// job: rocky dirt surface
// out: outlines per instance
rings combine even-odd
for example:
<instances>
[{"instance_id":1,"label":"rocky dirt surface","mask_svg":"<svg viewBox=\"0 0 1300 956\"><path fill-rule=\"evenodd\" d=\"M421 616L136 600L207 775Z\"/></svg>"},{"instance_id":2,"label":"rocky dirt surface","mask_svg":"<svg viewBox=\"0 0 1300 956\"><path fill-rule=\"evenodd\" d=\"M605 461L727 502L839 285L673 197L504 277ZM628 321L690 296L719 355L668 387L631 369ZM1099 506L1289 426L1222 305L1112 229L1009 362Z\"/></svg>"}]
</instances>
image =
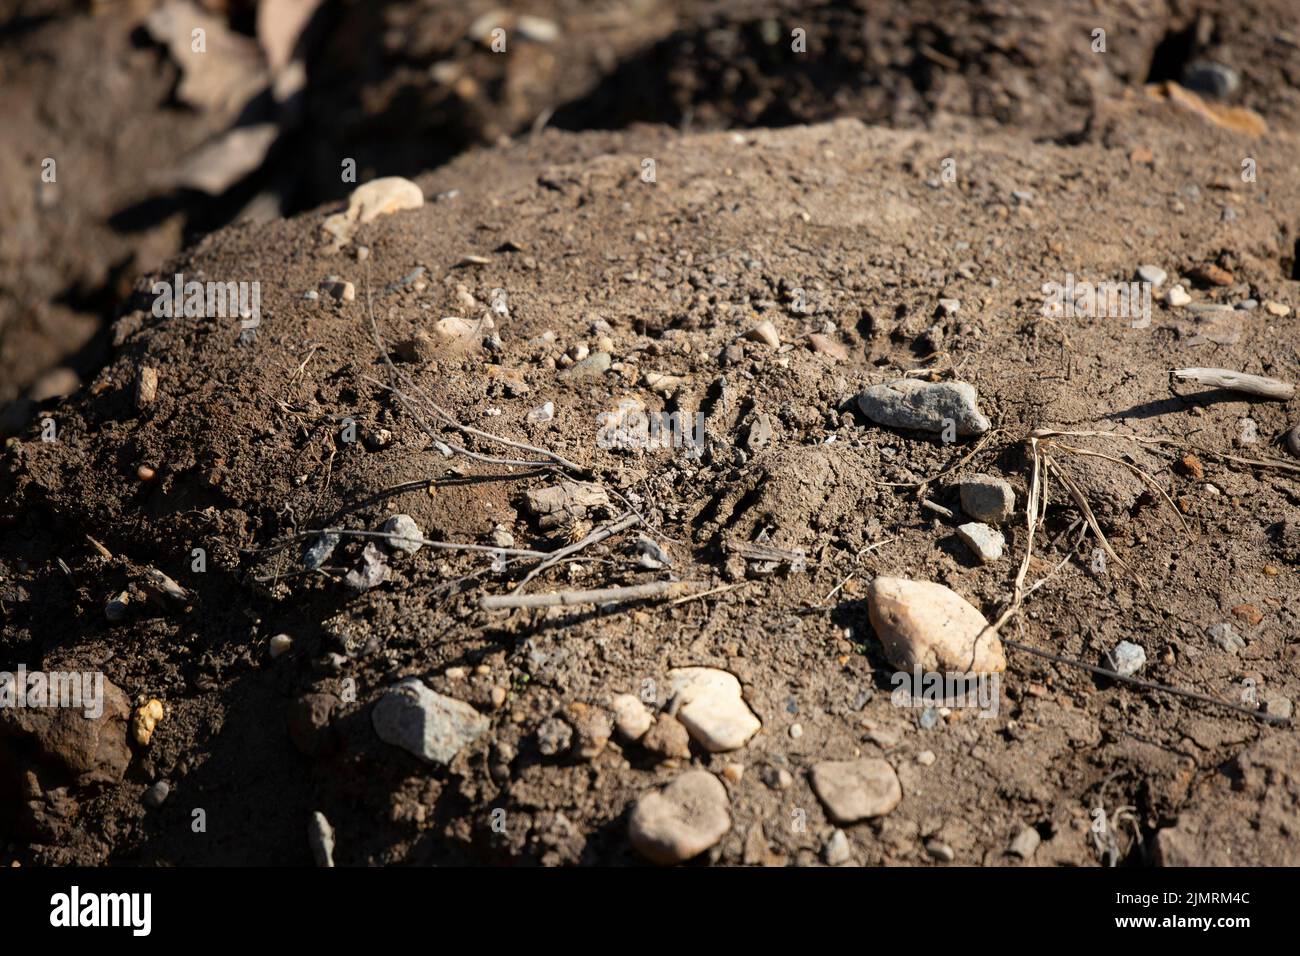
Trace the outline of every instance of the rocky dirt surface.
<instances>
[{"instance_id":1,"label":"rocky dirt surface","mask_svg":"<svg viewBox=\"0 0 1300 956\"><path fill-rule=\"evenodd\" d=\"M924 5L888 15L815 8L835 24L884 17L899 31L810 31L809 50L836 48L882 78L827 98L789 64L734 52L764 42L781 9L667 8L593 90L566 92L548 124L413 176L422 203L325 231L347 196L292 217L254 216L209 234L137 283L103 341L104 361L70 398L43 403L0 456L0 670L101 671L113 686L100 719L13 712L0 716L0 852L17 863L518 863L912 864L916 865L1297 864L1300 746L1288 718L1300 685L1295 576L1300 557L1300 461L1285 446L1297 404L1173 379L1172 368L1217 367L1297 382L1295 50L1282 4L1118 17L1105 58L1088 51L1087 8L1014 32L1014 4ZM1030 542L1025 511L1045 479L1047 505L1020 583L1043 582L1001 628L1006 666L986 707L915 705L894 695L899 643L951 640L917 602L880 617L891 579L937 582L992 622L1011 606ZM1158 273L1148 323L1113 315L1044 314L1045 283L1126 281ZM260 283L260 315L156 316L151 283L178 273L197 281ZM1221 101L1143 82L1183 76L1181 42L1236 66L1240 88ZM701 447L616 447L644 412L704 418ZM933 431L881 422L882 385L951 401ZM637 587L660 594L567 606L485 610L484 597ZM625 115L599 102L650 69L663 85L652 112ZM1073 660L1214 698L1200 701L1088 671ZM492 129L517 133L530 104Z\"/></svg>"}]
</instances>

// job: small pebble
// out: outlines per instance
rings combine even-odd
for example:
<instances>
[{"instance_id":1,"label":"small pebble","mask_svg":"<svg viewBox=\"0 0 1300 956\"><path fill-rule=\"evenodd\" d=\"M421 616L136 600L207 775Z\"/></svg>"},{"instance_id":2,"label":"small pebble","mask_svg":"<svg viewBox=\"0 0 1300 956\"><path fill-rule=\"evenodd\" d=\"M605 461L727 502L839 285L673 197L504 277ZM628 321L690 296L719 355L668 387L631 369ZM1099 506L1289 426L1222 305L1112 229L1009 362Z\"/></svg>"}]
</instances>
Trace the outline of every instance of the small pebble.
<instances>
[{"instance_id":1,"label":"small pebble","mask_svg":"<svg viewBox=\"0 0 1300 956\"><path fill-rule=\"evenodd\" d=\"M158 382L158 375L157 370L149 366L141 365L138 371L136 380L135 397L135 403L138 408L142 409L153 402L156 398Z\"/></svg>"},{"instance_id":2,"label":"small pebble","mask_svg":"<svg viewBox=\"0 0 1300 956\"><path fill-rule=\"evenodd\" d=\"M332 554L340 541L340 535L333 533L325 533L315 537L304 551L301 561L304 568L308 570L316 570L323 566Z\"/></svg>"},{"instance_id":3,"label":"small pebble","mask_svg":"<svg viewBox=\"0 0 1300 956\"><path fill-rule=\"evenodd\" d=\"M1185 66L1182 77L1182 85L1188 89L1214 99L1227 99L1234 95L1241 85L1240 75L1234 70L1222 64L1210 61L1197 61Z\"/></svg>"},{"instance_id":4,"label":"small pebble","mask_svg":"<svg viewBox=\"0 0 1300 956\"><path fill-rule=\"evenodd\" d=\"M133 711L131 719L131 730L133 739L141 746L147 746L150 742L158 724L162 721L165 715L164 707L161 701L157 699L150 699L144 704L139 706Z\"/></svg>"},{"instance_id":5,"label":"small pebble","mask_svg":"<svg viewBox=\"0 0 1300 956\"><path fill-rule=\"evenodd\" d=\"M388 534L401 536L396 538L387 538L386 542L390 550L403 552L407 554L416 554L423 546L421 541L412 539L423 539L423 532L410 515L399 513L388 518L381 527L382 531Z\"/></svg>"},{"instance_id":6,"label":"small pebble","mask_svg":"<svg viewBox=\"0 0 1300 956\"><path fill-rule=\"evenodd\" d=\"M168 798L170 791L170 785L167 781L163 780L157 782L145 791L142 798L142 802L151 809L157 809L161 808Z\"/></svg>"},{"instance_id":7,"label":"small pebble","mask_svg":"<svg viewBox=\"0 0 1300 956\"><path fill-rule=\"evenodd\" d=\"M331 295L336 299L347 302L355 301L355 287L350 281L338 280L328 280L321 285L322 290Z\"/></svg>"},{"instance_id":8,"label":"small pebble","mask_svg":"<svg viewBox=\"0 0 1300 956\"><path fill-rule=\"evenodd\" d=\"M918 764L928 767L934 764L936 760L936 756L933 751L926 750L919 753L916 758Z\"/></svg>"},{"instance_id":9,"label":"small pebble","mask_svg":"<svg viewBox=\"0 0 1300 956\"><path fill-rule=\"evenodd\" d=\"M334 867L333 853L335 846L335 831L325 816L317 810L311 816L308 826L308 841L316 867L329 868Z\"/></svg>"},{"instance_id":10,"label":"small pebble","mask_svg":"<svg viewBox=\"0 0 1300 956\"><path fill-rule=\"evenodd\" d=\"M1116 672L1125 677L1132 676L1140 671L1146 664L1146 655L1143 647L1128 641L1120 641L1108 656L1108 666Z\"/></svg>"},{"instance_id":11,"label":"small pebble","mask_svg":"<svg viewBox=\"0 0 1300 956\"><path fill-rule=\"evenodd\" d=\"M771 789L784 791L789 789L794 783L792 774L784 768L769 767L763 771L763 782Z\"/></svg>"},{"instance_id":12,"label":"small pebble","mask_svg":"<svg viewBox=\"0 0 1300 956\"><path fill-rule=\"evenodd\" d=\"M779 348L781 341L779 334L774 324L769 320L764 320L744 334L744 338L765 344L772 348Z\"/></svg>"},{"instance_id":13,"label":"small pebble","mask_svg":"<svg viewBox=\"0 0 1300 956\"><path fill-rule=\"evenodd\" d=\"M527 415L528 422L542 423L551 421L554 417L554 407L553 403L549 401L531 410Z\"/></svg>"},{"instance_id":14,"label":"small pebble","mask_svg":"<svg viewBox=\"0 0 1300 956\"><path fill-rule=\"evenodd\" d=\"M639 698L629 694L621 694L614 697L611 703L615 716L615 727L619 735L630 742L641 739L654 723L654 718Z\"/></svg>"},{"instance_id":15,"label":"small pebble","mask_svg":"<svg viewBox=\"0 0 1300 956\"><path fill-rule=\"evenodd\" d=\"M947 844L937 840L931 840L926 842L925 847L926 853L939 862L948 863L952 862L955 858L955 851Z\"/></svg>"},{"instance_id":16,"label":"small pebble","mask_svg":"<svg viewBox=\"0 0 1300 956\"><path fill-rule=\"evenodd\" d=\"M1011 854L1027 860L1033 856L1041 842L1041 835L1032 827L1024 827L1013 840L1009 848Z\"/></svg>"},{"instance_id":17,"label":"small pebble","mask_svg":"<svg viewBox=\"0 0 1300 956\"><path fill-rule=\"evenodd\" d=\"M1137 276L1140 281L1149 283L1154 287L1158 287L1164 283L1167 278L1167 274L1165 270L1157 266L1148 264L1139 265L1136 271Z\"/></svg>"},{"instance_id":18,"label":"small pebble","mask_svg":"<svg viewBox=\"0 0 1300 956\"><path fill-rule=\"evenodd\" d=\"M1266 714L1282 719L1290 719L1293 712L1293 703L1291 699L1287 697L1274 697L1265 701L1263 709Z\"/></svg>"},{"instance_id":19,"label":"small pebble","mask_svg":"<svg viewBox=\"0 0 1300 956\"><path fill-rule=\"evenodd\" d=\"M278 658L286 653L291 649L293 642L292 638L286 634L277 634L270 639L269 644L269 654L272 659Z\"/></svg>"},{"instance_id":20,"label":"small pebble","mask_svg":"<svg viewBox=\"0 0 1300 956\"><path fill-rule=\"evenodd\" d=\"M1013 513L1015 500L1014 491L1008 482L999 477L987 475L975 475L962 481L960 487L960 498L962 511L976 521L991 525L997 525L1006 521Z\"/></svg>"},{"instance_id":21,"label":"small pebble","mask_svg":"<svg viewBox=\"0 0 1300 956\"><path fill-rule=\"evenodd\" d=\"M1285 317L1289 315L1291 311L1290 307L1273 301L1265 301L1263 304L1264 309L1271 315L1278 317Z\"/></svg>"},{"instance_id":22,"label":"small pebble","mask_svg":"<svg viewBox=\"0 0 1300 956\"><path fill-rule=\"evenodd\" d=\"M156 470L152 467L145 465L140 465L137 469L137 476L140 481L145 482L152 481L156 475Z\"/></svg>"},{"instance_id":23,"label":"small pebble","mask_svg":"<svg viewBox=\"0 0 1300 956\"><path fill-rule=\"evenodd\" d=\"M109 601L105 608L105 616L110 622L115 623L124 620L129 612L130 597L128 592L124 591L119 593L116 597Z\"/></svg>"},{"instance_id":24,"label":"small pebble","mask_svg":"<svg viewBox=\"0 0 1300 956\"><path fill-rule=\"evenodd\" d=\"M1192 300L1191 296L1187 293L1181 285L1174 285L1169 290L1166 296L1166 301L1170 306L1175 308L1187 306Z\"/></svg>"},{"instance_id":25,"label":"small pebble","mask_svg":"<svg viewBox=\"0 0 1300 956\"><path fill-rule=\"evenodd\" d=\"M823 847L823 858L828 866L839 866L849 862L851 858L851 847L847 836L843 830L836 828Z\"/></svg>"},{"instance_id":26,"label":"small pebble","mask_svg":"<svg viewBox=\"0 0 1300 956\"><path fill-rule=\"evenodd\" d=\"M1005 539L1002 533L980 522L971 522L958 526L957 534L983 563L991 563L1002 558L1005 545Z\"/></svg>"},{"instance_id":27,"label":"small pebble","mask_svg":"<svg viewBox=\"0 0 1300 956\"><path fill-rule=\"evenodd\" d=\"M1230 653L1235 653L1246 646L1245 642L1237 633L1230 623L1224 622L1215 625L1209 629L1207 633L1217 646Z\"/></svg>"},{"instance_id":28,"label":"small pebble","mask_svg":"<svg viewBox=\"0 0 1300 956\"><path fill-rule=\"evenodd\" d=\"M800 739L803 735L803 729L800 723L795 723L790 726L789 730L789 734L792 739Z\"/></svg>"}]
</instances>

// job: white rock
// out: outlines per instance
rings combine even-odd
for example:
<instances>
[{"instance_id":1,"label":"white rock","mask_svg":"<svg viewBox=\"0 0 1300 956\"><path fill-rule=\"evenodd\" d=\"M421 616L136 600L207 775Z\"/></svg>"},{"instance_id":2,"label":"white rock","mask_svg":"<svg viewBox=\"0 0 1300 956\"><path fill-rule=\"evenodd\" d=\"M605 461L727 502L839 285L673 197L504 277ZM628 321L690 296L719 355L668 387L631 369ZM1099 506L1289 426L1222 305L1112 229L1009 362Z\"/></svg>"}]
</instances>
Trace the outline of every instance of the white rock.
<instances>
[{"instance_id":1,"label":"white rock","mask_svg":"<svg viewBox=\"0 0 1300 956\"><path fill-rule=\"evenodd\" d=\"M551 421L554 417L554 407L553 403L549 401L531 410L527 415L527 420L536 423L543 423Z\"/></svg>"},{"instance_id":2,"label":"white rock","mask_svg":"<svg viewBox=\"0 0 1300 956\"><path fill-rule=\"evenodd\" d=\"M434 325L434 330L440 339L448 343L472 343L475 337L490 330L490 326L482 321L471 321L458 317L450 316L439 319Z\"/></svg>"},{"instance_id":3,"label":"white rock","mask_svg":"<svg viewBox=\"0 0 1300 956\"><path fill-rule=\"evenodd\" d=\"M358 186L350 196L347 215L357 222L368 223L381 216L405 210L420 208L424 203L423 193L415 183L402 177L392 176L379 178Z\"/></svg>"},{"instance_id":4,"label":"white rock","mask_svg":"<svg viewBox=\"0 0 1300 956\"><path fill-rule=\"evenodd\" d=\"M270 639L269 644L269 654L272 659L277 658L288 652L291 648L293 643L292 638L286 634L277 634Z\"/></svg>"},{"instance_id":5,"label":"white rock","mask_svg":"<svg viewBox=\"0 0 1300 956\"><path fill-rule=\"evenodd\" d=\"M404 749L427 763L448 764L461 749L478 738L490 728L490 721L464 702L432 692L419 678L407 678L388 690L372 710L372 725L381 740Z\"/></svg>"},{"instance_id":6,"label":"white rock","mask_svg":"<svg viewBox=\"0 0 1300 956\"><path fill-rule=\"evenodd\" d=\"M1136 272L1139 281L1150 283L1154 287L1158 287L1164 283L1167 278L1167 274L1165 270L1155 265L1148 264L1138 265Z\"/></svg>"},{"instance_id":7,"label":"white rock","mask_svg":"<svg viewBox=\"0 0 1300 956\"><path fill-rule=\"evenodd\" d=\"M1024 827L1013 840L1009 848L1009 852L1014 855L1026 860L1031 859L1041 842L1041 837L1033 827Z\"/></svg>"},{"instance_id":8,"label":"white rock","mask_svg":"<svg viewBox=\"0 0 1300 956\"><path fill-rule=\"evenodd\" d=\"M718 843L731 827L730 806L725 787L714 775L701 769L685 772L662 790L645 794L636 803L629 819L629 836L633 848L644 857L659 865L671 865L691 859Z\"/></svg>"},{"instance_id":9,"label":"white rock","mask_svg":"<svg viewBox=\"0 0 1300 956\"><path fill-rule=\"evenodd\" d=\"M958 526L957 531L958 535L983 563L990 563L1002 559L1005 543L1005 539L1002 533L980 522L971 522Z\"/></svg>"},{"instance_id":10,"label":"white rock","mask_svg":"<svg viewBox=\"0 0 1300 956\"><path fill-rule=\"evenodd\" d=\"M620 736L629 741L639 741L653 725L654 718L639 698L629 694L621 694L614 697L611 703L615 716L615 726Z\"/></svg>"},{"instance_id":11,"label":"white rock","mask_svg":"<svg viewBox=\"0 0 1300 956\"><path fill-rule=\"evenodd\" d=\"M335 844L335 832L328 820L321 812L317 811L310 817L308 828L308 841L317 867L331 868L335 866L333 856Z\"/></svg>"},{"instance_id":12,"label":"white rock","mask_svg":"<svg viewBox=\"0 0 1300 956\"><path fill-rule=\"evenodd\" d=\"M850 824L863 819L882 816L891 812L902 800L902 789L893 767L885 759L867 758L850 761L826 761L815 765L811 772L812 787L833 821L839 824Z\"/></svg>"},{"instance_id":13,"label":"white rock","mask_svg":"<svg viewBox=\"0 0 1300 956\"><path fill-rule=\"evenodd\" d=\"M323 224L323 230L343 243L349 242L356 225L370 222L380 216L404 210L419 208L425 203L422 192L416 184L401 177L383 177L363 184L352 192L346 211L327 217Z\"/></svg>"},{"instance_id":14,"label":"white rock","mask_svg":"<svg viewBox=\"0 0 1300 956\"><path fill-rule=\"evenodd\" d=\"M1186 306L1191 303L1192 298L1184 289L1181 285L1175 285L1170 288L1166 294L1166 301L1169 306L1177 308Z\"/></svg>"},{"instance_id":15,"label":"white rock","mask_svg":"<svg viewBox=\"0 0 1300 956\"><path fill-rule=\"evenodd\" d=\"M423 546L419 540L409 540L424 538L423 532L411 516L403 513L399 513L388 518L380 528L385 533L402 536L398 538L388 538L386 542L390 550L403 552L407 554L415 554Z\"/></svg>"},{"instance_id":16,"label":"white rock","mask_svg":"<svg viewBox=\"0 0 1300 956\"><path fill-rule=\"evenodd\" d=\"M851 861L851 847L847 837L843 830L836 828L824 846L823 851L824 859L827 865L834 866L842 865Z\"/></svg>"},{"instance_id":17,"label":"white rock","mask_svg":"<svg viewBox=\"0 0 1300 956\"><path fill-rule=\"evenodd\" d=\"M1146 655L1143 647L1128 641L1120 641L1109 655L1109 667L1123 676L1132 676L1142 669L1146 663Z\"/></svg>"},{"instance_id":18,"label":"white rock","mask_svg":"<svg viewBox=\"0 0 1300 956\"><path fill-rule=\"evenodd\" d=\"M911 672L918 668L923 672L996 673L1005 671L1006 661L1000 640L992 633L981 634L989 623L980 611L950 589L938 583L877 576L872 582L867 594L870 621L884 648L886 657L900 670Z\"/></svg>"},{"instance_id":19,"label":"white rock","mask_svg":"<svg viewBox=\"0 0 1300 956\"><path fill-rule=\"evenodd\" d=\"M668 712L684 725L692 738L709 752L723 752L738 749L761 728L761 723L744 702L740 683L735 676L725 671L703 667L689 667L669 671L667 677L669 684L669 699Z\"/></svg>"}]
</instances>

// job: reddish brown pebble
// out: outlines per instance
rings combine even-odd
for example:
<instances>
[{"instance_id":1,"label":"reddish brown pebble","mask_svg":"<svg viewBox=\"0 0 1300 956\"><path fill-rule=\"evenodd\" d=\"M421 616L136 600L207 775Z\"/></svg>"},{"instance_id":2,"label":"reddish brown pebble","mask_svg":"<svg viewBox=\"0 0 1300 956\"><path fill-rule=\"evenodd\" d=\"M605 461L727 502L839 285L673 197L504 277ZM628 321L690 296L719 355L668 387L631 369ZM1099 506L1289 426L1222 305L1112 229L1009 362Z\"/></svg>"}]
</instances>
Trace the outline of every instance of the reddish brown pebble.
<instances>
[{"instance_id":1,"label":"reddish brown pebble","mask_svg":"<svg viewBox=\"0 0 1300 956\"><path fill-rule=\"evenodd\" d=\"M1236 606L1232 610L1232 614L1249 626L1254 626L1262 621L1263 615L1258 608L1251 604L1247 603Z\"/></svg>"},{"instance_id":2,"label":"reddish brown pebble","mask_svg":"<svg viewBox=\"0 0 1300 956\"><path fill-rule=\"evenodd\" d=\"M1204 477L1204 469L1200 460L1194 454L1188 453L1179 460L1179 470L1184 474L1192 479L1199 480Z\"/></svg>"},{"instance_id":3,"label":"reddish brown pebble","mask_svg":"<svg viewBox=\"0 0 1300 956\"><path fill-rule=\"evenodd\" d=\"M1234 277L1232 273L1214 264L1208 263L1196 267L1188 273L1191 278L1206 285L1221 286L1228 286L1233 283Z\"/></svg>"},{"instance_id":4,"label":"reddish brown pebble","mask_svg":"<svg viewBox=\"0 0 1300 956\"><path fill-rule=\"evenodd\" d=\"M137 476L141 481L146 482L153 480L156 475L156 469L146 465L140 465L137 470Z\"/></svg>"}]
</instances>

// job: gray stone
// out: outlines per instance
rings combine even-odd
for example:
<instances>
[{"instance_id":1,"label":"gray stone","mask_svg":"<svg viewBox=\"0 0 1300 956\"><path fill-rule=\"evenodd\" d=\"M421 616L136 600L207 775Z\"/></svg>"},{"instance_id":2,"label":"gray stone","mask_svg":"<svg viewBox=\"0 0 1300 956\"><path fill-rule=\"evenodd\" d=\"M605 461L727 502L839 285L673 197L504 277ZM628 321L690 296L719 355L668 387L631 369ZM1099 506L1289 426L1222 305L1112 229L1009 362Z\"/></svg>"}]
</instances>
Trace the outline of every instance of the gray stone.
<instances>
[{"instance_id":1,"label":"gray stone","mask_svg":"<svg viewBox=\"0 0 1300 956\"><path fill-rule=\"evenodd\" d=\"M815 765L811 772L812 787L833 821L840 824L850 824L863 819L882 816L892 811L902 799L901 785L893 768L886 760L878 758L867 758L850 761L825 761Z\"/></svg>"},{"instance_id":2,"label":"gray stone","mask_svg":"<svg viewBox=\"0 0 1300 956\"><path fill-rule=\"evenodd\" d=\"M394 551L399 551L409 554L414 554L420 550L423 545L420 541L407 539L420 539L424 537L422 530L410 516L403 513L399 513L388 518L380 529L386 533L398 535L403 537L386 539L388 547Z\"/></svg>"},{"instance_id":3,"label":"gray stone","mask_svg":"<svg viewBox=\"0 0 1300 956\"><path fill-rule=\"evenodd\" d=\"M349 588L358 593L366 591L388 580L391 572L383 552L373 544L367 544L364 549L360 563L345 576L345 583Z\"/></svg>"},{"instance_id":4,"label":"gray stone","mask_svg":"<svg viewBox=\"0 0 1300 956\"><path fill-rule=\"evenodd\" d=\"M308 570L316 570L323 566L333 553L340 540L340 535L332 533L324 533L313 538L303 553L301 561L304 568Z\"/></svg>"},{"instance_id":5,"label":"gray stone","mask_svg":"<svg viewBox=\"0 0 1300 956\"><path fill-rule=\"evenodd\" d=\"M1223 650L1234 654L1247 645L1244 639L1238 634L1230 623L1222 622L1208 629L1208 636Z\"/></svg>"},{"instance_id":6,"label":"gray stone","mask_svg":"<svg viewBox=\"0 0 1300 956\"><path fill-rule=\"evenodd\" d=\"M979 559L983 563L991 563L1001 559L1005 545L1005 538L1000 532L980 522L968 522L957 527L957 534Z\"/></svg>"},{"instance_id":7,"label":"gray stone","mask_svg":"<svg viewBox=\"0 0 1300 956\"><path fill-rule=\"evenodd\" d=\"M481 736L489 729L490 721L466 703L434 692L417 678L407 678L388 690L372 710L372 725L382 741L403 748L424 762L447 765L461 749Z\"/></svg>"},{"instance_id":8,"label":"gray stone","mask_svg":"<svg viewBox=\"0 0 1300 956\"><path fill-rule=\"evenodd\" d=\"M1234 70L1224 65L1210 61L1198 61L1188 65L1183 72L1182 85L1188 89L1215 99L1226 99L1235 94L1240 87L1240 75Z\"/></svg>"},{"instance_id":9,"label":"gray stone","mask_svg":"<svg viewBox=\"0 0 1300 956\"><path fill-rule=\"evenodd\" d=\"M925 845L925 849L928 855L939 862L948 863L952 862L955 858L955 852L952 847L945 843L938 840L928 840Z\"/></svg>"},{"instance_id":10,"label":"gray stone","mask_svg":"<svg viewBox=\"0 0 1300 956\"><path fill-rule=\"evenodd\" d=\"M963 436L981 435L990 428L990 421L978 410L976 389L967 382L926 383L911 379L901 379L892 382L869 387L857 397L857 404L865 416L873 422L888 427L943 433L949 421L953 423L956 435Z\"/></svg>"},{"instance_id":11,"label":"gray stone","mask_svg":"<svg viewBox=\"0 0 1300 956\"><path fill-rule=\"evenodd\" d=\"M1108 655L1109 666L1122 676L1132 676L1140 671L1146 665L1146 655L1143 647L1128 641L1121 641Z\"/></svg>"},{"instance_id":12,"label":"gray stone","mask_svg":"<svg viewBox=\"0 0 1300 956\"><path fill-rule=\"evenodd\" d=\"M961 483L959 491L962 511L972 519L992 525L997 525L1006 521L1014 513L1015 499L1014 491L1009 483L1003 479L995 476L980 474L964 479Z\"/></svg>"},{"instance_id":13,"label":"gray stone","mask_svg":"<svg viewBox=\"0 0 1300 956\"><path fill-rule=\"evenodd\" d=\"M608 371L611 365L611 356L605 352L594 352L581 361L577 362L571 367L560 372L557 377L563 379L573 379L598 378Z\"/></svg>"},{"instance_id":14,"label":"gray stone","mask_svg":"<svg viewBox=\"0 0 1300 956\"><path fill-rule=\"evenodd\" d=\"M823 847L823 856L827 865L838 866L850 862L852 855L851 847L848 838L842 829L836 829Z\"/></svg>"},{"instance_id":15,"label":"gray stone","mask_svg":"<svg viewBox=\"0 0 1300 956\"><path fill-rule=\"evenodd\" d=\"M162 807L170 795L170 785L167 781L163 780L157 782L145 791L142 797L142 802L151 809L158 809Z\"/></svg>"}]
</instances>

